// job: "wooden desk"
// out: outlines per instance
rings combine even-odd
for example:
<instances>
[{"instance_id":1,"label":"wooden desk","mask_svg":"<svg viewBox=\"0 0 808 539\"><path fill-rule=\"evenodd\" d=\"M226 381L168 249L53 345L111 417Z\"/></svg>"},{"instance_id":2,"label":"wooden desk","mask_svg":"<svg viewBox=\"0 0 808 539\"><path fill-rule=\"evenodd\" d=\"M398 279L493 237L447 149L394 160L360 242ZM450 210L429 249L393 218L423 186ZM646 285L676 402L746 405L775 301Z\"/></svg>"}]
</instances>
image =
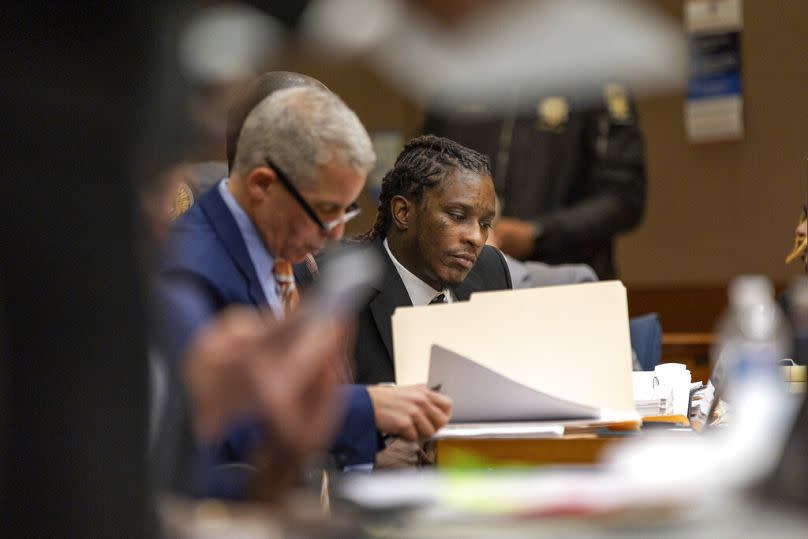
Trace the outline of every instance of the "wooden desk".
<instances>
[{"instance_id":1,"label":"wooden desk","mask_svg":"<svg viewBox=\"0 0 808 539\"><path fill-rule=\"evenodd\" d=\"M612 423L607 426L582 426L568 425L566 434L560 437L488 438L481 437L461 438L444 438L436 441L435 452L436 465L440 467L458 468L469 467L478 468L526 465L590 465L600 462L603 450L607 447L642 434L640 423L633 421L620 423ZM646 427L676 425L686 427L690 425L688 418L684 416L649 416L642 419Z\"/></svg>"},{"instance_id":2,"label":"wooden desk","mask_svg":"<svg viewBox=\"0 0 808 539\"><path fill-rule=\"evenodd\" d=\"M605 447L623 441L626 436L602 436L594 434L574 434L556 438L510 439L471 438L459 439L445 439L436 441L436 466L441 467L474 467L521 465L594 464L600 461L601 454Z\"/></svg>"}]
</instances>

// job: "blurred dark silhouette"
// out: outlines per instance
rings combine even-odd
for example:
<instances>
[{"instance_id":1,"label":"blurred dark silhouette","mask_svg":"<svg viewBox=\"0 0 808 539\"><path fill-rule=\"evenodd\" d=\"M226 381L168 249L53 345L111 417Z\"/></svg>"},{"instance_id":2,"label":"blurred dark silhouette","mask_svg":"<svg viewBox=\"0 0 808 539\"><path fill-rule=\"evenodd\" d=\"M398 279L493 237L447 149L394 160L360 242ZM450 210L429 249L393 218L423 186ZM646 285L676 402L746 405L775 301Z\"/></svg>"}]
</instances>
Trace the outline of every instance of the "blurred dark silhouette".
<instances>
[{"instance_id":1,"label":"blurred dark silhouette","mask_svg":"<svg viewBox=\"0 0 808 539\"><path fill-rule=\"evenodd\" d=\"M146 469L146 437L148 406L145 311L141 267L135 235L142 223L136 216L137 187L132 179L148 177L179 155L184 123L177 116L183 87L171 49L182 12L178 3L169 12L160 4L126 2L107 6L16 5L9 7L3 21L9 44L0 55L7 72L3 95L3 144L7 156L0 214L3 341L3 471L2 528L4 537L140 537L152 535Z\"/></svg>"}]
</instances>

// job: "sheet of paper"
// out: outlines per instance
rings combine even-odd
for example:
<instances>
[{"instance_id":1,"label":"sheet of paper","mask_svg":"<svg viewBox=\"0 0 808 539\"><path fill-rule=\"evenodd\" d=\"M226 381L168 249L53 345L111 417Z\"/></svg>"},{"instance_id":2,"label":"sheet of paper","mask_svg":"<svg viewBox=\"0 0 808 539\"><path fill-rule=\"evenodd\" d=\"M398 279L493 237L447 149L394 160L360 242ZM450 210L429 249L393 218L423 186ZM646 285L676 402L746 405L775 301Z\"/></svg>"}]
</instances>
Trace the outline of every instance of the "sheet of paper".
<instances>
[{"instance_id":1,"label":"sheet of paper","mask_svg":"<svg viewBox=\"0 0 808 539\"><path fill-rule=\"evenodd\" d=\"M503 438L551 438L563 436L565 429L564 425L560 423L534 422L498 422L494 423L451 423L443 427L434 435L433 439L474 438L498 439Z\"/></svg>"},{"instance_id":2,"label":"sheet of paper","mask_svg":"<svg viewBox=\"0 0 808 539\"><path fill-rule=\"evenodd\" d=\"M554 420L592 418L600 417L598 409L560 399L528 387L445 348L434 344L431 349L431 355L428 386L441 385L441 391L452 399L452 422L521 421Z\"/></svg>"},{"instance_id":3,"label":"sheet of paper","mask_svg":"<svg viewBox=\"0 0 808 539\"><path fill-rule=\"evenodd\" d=\"M474 294L469 302L397 309L393 317L393 333L396 379L399 384L427 383L430 348L436 343L528 387L555 397L587 406L622 411L634 411L631 375L632 364L625 287L618 281L604 281L595 283Z\"/></svg>"},{"instance_id":4,"label":"sheet of paper","mask_svg":"<svg viewBox=\"0 0 808 539\"><path fill-rule=\"evenodd\" d=\"M633 397L635 401L645 401L656 400L653 381L655 375L655 371L636 371L632 373Z\"/></svg>"},{"instance_id":5,"label":"sheet of paper","mask_svg":"<svg viewBox=\"0 0 808 539\"><path fill-rule=\"evenodd\" d=\"M654 381L655 371L639 371L637 372L632 372L632 378L633 396L635 408L641 416L655 416L660 415L660 402L654 387Z\"/></svg>"}]
</instances>

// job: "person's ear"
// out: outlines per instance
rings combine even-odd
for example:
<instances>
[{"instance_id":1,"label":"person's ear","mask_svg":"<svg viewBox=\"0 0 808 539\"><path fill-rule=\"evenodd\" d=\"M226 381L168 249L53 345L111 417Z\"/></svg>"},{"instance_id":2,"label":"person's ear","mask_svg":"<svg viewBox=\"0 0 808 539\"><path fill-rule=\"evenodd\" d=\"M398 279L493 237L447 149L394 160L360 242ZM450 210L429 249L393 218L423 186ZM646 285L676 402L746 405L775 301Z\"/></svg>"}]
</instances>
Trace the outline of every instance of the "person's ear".
<instances>
[{"instance_id":1,"label":"person's ear","mask_svg":"<svg viewBox=\"0 0 808 539\"><path fill-rule=\"evenodd\" d=\"M390 205L393 225L400 231L406 231L409 227L414 216L415 208L414 204L402 195L397 195L392 198Z\"/></svg>"},{"instance_id":2,"label":"person's ear","mask_svg":"<svg viewBox=\"0 0 808 539\"><path fill-rule=\"evenodd\" d=\"M276 183L277 179L274 171L267 167L257 167L248 174L245 181L247 192L250 198L256 201L261 201L266 197L272 185Z\"/></svg>"}]
</instances>

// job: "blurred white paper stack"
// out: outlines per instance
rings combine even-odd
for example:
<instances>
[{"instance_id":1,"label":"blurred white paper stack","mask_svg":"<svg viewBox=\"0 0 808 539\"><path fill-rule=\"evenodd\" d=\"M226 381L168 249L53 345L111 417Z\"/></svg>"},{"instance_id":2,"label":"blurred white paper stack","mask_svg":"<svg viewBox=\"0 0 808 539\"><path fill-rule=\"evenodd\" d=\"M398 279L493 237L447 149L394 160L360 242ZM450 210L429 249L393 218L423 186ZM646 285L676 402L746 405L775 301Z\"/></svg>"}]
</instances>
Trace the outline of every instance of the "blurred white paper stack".
<instances>
[{"instance_id":1,"label":"blurred white paper stack","mask_svg":"<svg viewBox=\"0 0 808 539\"><path fill-rule=\"evenodd\" d=\"M654 371L632 372L632 379L634 404L637 411L642 417L673 415L688 416L690 402L691 374L684 364L674 363L665 363L657 366Z\"/></svg>"}]
</instances>

